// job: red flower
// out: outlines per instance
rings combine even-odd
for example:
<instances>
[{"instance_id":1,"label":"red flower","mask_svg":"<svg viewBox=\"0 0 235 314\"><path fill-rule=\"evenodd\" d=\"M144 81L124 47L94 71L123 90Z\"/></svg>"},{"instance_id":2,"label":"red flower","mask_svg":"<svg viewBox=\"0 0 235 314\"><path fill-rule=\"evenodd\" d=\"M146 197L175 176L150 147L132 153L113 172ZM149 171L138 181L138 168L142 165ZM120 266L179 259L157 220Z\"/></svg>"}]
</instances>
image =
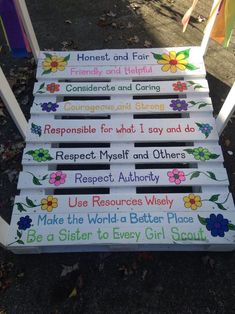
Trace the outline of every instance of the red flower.
<instances>
[{"instance_id":1,"label":"red flower","mask_svg":"<svg viewBox=\"0 0 235 314\"><path fill-rule=\"evenodd\" d=\"M173 84L172 86L173 86L174 91L178 91L183 92L185 90L187 90L187 86L186 83L178 81L178 82Z\"/></svg>"},{"instance_id":2,"label":"red flower","mask_svg":"<svg viewBox=\"0 0 235 314\"><path fill-rule=\"evenodd\" d=\"M47 91L49 91L51 93L58 92L60 89L60 85L59 84L51 83L47 85Z\"/></svg>"}]
</instances>

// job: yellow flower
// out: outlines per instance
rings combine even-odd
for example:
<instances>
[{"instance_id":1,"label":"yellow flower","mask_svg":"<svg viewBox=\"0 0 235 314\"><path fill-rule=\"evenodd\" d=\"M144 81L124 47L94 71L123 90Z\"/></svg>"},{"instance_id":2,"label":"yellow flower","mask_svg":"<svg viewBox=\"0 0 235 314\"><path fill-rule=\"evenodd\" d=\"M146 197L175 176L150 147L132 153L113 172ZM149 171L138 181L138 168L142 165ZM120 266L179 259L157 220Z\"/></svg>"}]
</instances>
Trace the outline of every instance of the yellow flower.
<instances>
[{"instance_id":1,"label":"yellow flower","mask_svg":"<svg viewBox=\"0 0 235 314\"><path fill-rule=\"evenodd\" d=\"M48 210L46 211L51 212L53 209L58 207L58 200L57 198L53 198L53 196L48 196L47 198L43 198L41 201L41 209L44 210Z\"/></svg>"},{"instance_id":2,"label":"yellow flower","mask_svg":"<svg viewBox=\"0 0 235 314\"><path fill-rule=\"evenodd\" d=\"M185 207L187 208L191 208L192 210L196 210L197 208L202 206L201 197L197 195L195 195L191 193L187 196L183 198L184 204Z\"/></svg>"},{"instance_id":3,"label":"yellow flower","mask_svg":"<svg viewBox=\"0 0 235 314\"><path fill-rule=\"evenodd\" d=\"M48 71L55 72L58 70L62 71L64 70L66 65L67 65L67 61L65 61L63 57L59 57L55 55L50 56L52 57L46 57L43 62L43 67L44 71Z\"/></svg>"},{"instance_id":4,"label":"yellow flower","mask_svg":"<svg viewBox=\"0 0 235 314\"><path fill-rule=\"evenodd\" d=\"M164 66L161 67L162 71L166 72L170 70L172 73L176 73L177 69L178 69L182 71L186 69L186 65L188 64L188 60L187 62L186 57L183 53L180 53L177 57L175 51L171 51L170 50L169 55L165 53L161 55L162 59L158 60L157 63Z\"/></svg>"}]
</instances>

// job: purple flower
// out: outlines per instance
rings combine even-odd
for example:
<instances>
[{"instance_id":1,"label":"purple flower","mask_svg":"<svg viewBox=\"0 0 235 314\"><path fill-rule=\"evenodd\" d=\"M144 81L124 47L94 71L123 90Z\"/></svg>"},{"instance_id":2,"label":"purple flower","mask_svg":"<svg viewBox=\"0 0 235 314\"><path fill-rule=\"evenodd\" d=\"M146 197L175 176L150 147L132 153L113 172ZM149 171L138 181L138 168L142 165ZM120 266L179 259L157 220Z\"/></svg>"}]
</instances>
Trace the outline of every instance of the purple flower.
<instances>
[{"instance_id":1,"label":"purple flower","mask_svg":"<svg viewBox=\"0 0 235 314\"><path fill-rule=\"evenodd\" d=\"M175 100L171 100L171 102L170 107L175 111L187 111L188 107L188 103L184 100L177 99Z\"/></svg>"},{"instance_id":2,"label":"purple flower","mask_svg":"<svg viewBox=\"0 0 235 314\"><path fill-rule=\"evenodd\" d=\"M228 224L229 223L228 219L224 219L223 215L222 214L214 215L216 214L211 214L209 218L206 218L206 227L208 231L211 231L211 235L214 237L220 236L218 237L224 237L225 233L226 231L227 233L229 229Z\"/></svg>"},{"instance_id":3,"label":"purple flower","mask_svg":"<svg viewBox=\"0 0 235 314\"><path fill-rule=\"evenodd\" d=\"M19 221L17 223L19 231L20 230L25 230L31 227L31 224L32 220L28 215L24 217L21 217Z\"/></svg>"},{"instance_id":4,"label":"purple flower","mask_svg":"<svg viewBox=\"0 0 235 314\"><path fill-rule=\"evenodd\" d=\"M50 111L55 112L59 106L57 103L47 102L49 103L42 103L41 105L42 111L50 112L52 112Z\"/></svg>"}]
</instances>

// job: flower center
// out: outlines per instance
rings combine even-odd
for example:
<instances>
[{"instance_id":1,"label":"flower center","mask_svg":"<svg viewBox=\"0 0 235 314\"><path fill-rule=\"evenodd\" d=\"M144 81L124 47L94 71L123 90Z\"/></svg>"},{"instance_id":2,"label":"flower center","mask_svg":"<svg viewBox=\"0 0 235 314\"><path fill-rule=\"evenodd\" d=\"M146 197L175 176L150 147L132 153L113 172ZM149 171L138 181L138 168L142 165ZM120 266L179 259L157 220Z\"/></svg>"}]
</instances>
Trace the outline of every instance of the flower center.
<instances>
[{"instance_id":1,"label":"flower center","mask_svg":"<svg viewBox=\"0 0 235 314\"><path fill-rule=\"evenodd\" d=\"M49 206L53 205L52 204L52 201L48 201L47 204Z\"/></svg>"},{"instance_id":2,"label":"flower center","mask_svg":"<svg viewBox=\"0 0 235 314\"><path fill-rule=\"evenodd\" d=\"M174 174L174 178L177 179L179 179L179 175L178 174Z\"/></svg>"},{"instance_id":3,"label":"flower center","mask_svg":"<svg viewBox=\"0 0 235 314\"><path fill-rule=\"evenodd\" d=\"M57 181L58 181L62 178L60 176L56 176L55 179Z\"/></svg>"},{"instance_id":4,"label":"flower center","mask_svg":"<svg viewBox=\"0 0 235 314\"><path fill-rule=\"evenodd\" d=\"M169 63L172 65L176 65L178 63L176 59L173 59L172 61L171 59Z\"/></svg>"},{"instance_id":5,"label":"flower center","mask_svg":"<svg viewBox=\"0 0 235 314\"><path fill-rule=\"evenodd\" d=\"M190 204L193 204L191 205L195 204L195 200L194 199L190 199Z\"/></svg>"},{"instance_id":6,"label":"flower center","mask_svg":"<svg viewBox=\"0 0 235 314\"><path fill-rule=\"evenodd\" d=\"M214 226L217 230L218 229L221 227L221 224L217 222L214 224Z\"/></svg>"},{"instance_id":7,"label":"flower center","mask_svg":"<svg viewBox=\"0 0 235 314\"><path fill-rule=\"evenodd\" d=\"M201 153L200 151L199 156L204 157L204 153L202 151Z\"/></svg>"},{"instance_id":8,"label":"flower center","mask_svg":"<svg viewBox=\"0 0 235 314\"><path fill-rule=\"evenodd\" d=\"M38 154L38 157L43 157L44 156L44 152L43 154L42 152Z\"/></svg>"},{"instance_id":9,"label":"flower center","mask_svg":"<svg viewBox=\"0 0 235 314\"><path fill-rule=\"evenodd\" d=\"M180 103L176 103L178 104L176 105L178 108L182 106L181 105Z\"/></svg>"},{"instance_id":10,"label":"flower center","mask_svg":"<svg viewBox=\"0 0 235 314\"><path fill-rule=\"evenodd\" d=\"M52 61L51 63L51 67L57 67L58 66L58 62L56 61Z\"/></svg>"}]
</instances>

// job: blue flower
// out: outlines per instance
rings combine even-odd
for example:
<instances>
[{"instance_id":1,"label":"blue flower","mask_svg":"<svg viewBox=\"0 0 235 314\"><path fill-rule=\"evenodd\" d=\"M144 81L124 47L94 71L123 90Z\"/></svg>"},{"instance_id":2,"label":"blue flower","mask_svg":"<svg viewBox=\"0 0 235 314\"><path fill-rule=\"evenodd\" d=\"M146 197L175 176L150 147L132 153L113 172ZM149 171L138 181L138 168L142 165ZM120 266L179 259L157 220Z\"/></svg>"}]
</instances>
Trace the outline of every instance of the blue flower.
<instances>
[{"instance_id":1,"label":"blue flower","mask_svg":"<svg viewBox=\"0 0 235 314\"><path fill-rule=\"evenodd\" d=\"M207 138L213 129L213 127L209 124L204 124L196 123L199 128L200 131L204 134L205 134L206 138Z\"/></svg>"},{"instance_id":2,"label":"blue flower","mask_svg":"<svg viewBox=\"0 0 235 314\"><path fill-rule=\"evenodd\" d=\"M41 136L42 132L42 130L41 126L37 125L33 123L31 125L31 133L36 134L40 136Z\"/></svg>"},{"instance_id":3,"label":"blue flower","mask_svg":"<svg viewBox=\"0 0 235 314\"><path fill-rule=\"evenodd\" d=\"M49 103L42 103L41 105L42 111L50 112L52 112L50 111L55 112L59 106L57 103L47 102Z\"/></svg>"},{"instance_id":4,"label":"blue flower","mask_svg":"<svg viewBox=\"0 0 235 314\"><path fill-rule=\"evenodd\" d=\"M31 227L31 224L32 220L28 215L24 217L21 217L19 221L17 223L19 231L20 230L25 230Z\"/></svg>"},{"instance_id":5,"label":"blue flower","mask_svg":"<svg viewBox=\"0 0 235 314\"><path fill-rule=\"evenodd\" d=\"M229 227L228 226L229 222L228 219L224 219L223 215L222 214L214 215L216 214L211 214L209 218L206 218L206 227L208 231L211 231L211 235L214 237L220 236L218 237L224 237L225 233L229 231Z\"/></svg>"}]
</instances>

